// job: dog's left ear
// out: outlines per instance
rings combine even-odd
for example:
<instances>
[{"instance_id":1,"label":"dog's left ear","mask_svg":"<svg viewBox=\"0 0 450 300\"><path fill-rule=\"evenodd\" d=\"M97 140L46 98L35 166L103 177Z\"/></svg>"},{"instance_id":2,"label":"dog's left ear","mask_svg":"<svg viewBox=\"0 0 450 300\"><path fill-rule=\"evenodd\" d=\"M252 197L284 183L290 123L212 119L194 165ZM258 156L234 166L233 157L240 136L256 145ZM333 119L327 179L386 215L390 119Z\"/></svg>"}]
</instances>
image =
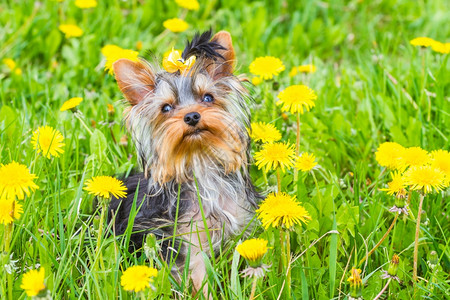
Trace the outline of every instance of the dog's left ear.
<instances>
[{"instance_id":1,"label":"dog's left ear","mask_svg":"<svg viewBox=\"0 0 450 300\"><path fill-rule=\"evenodd\" d=\"M226 31L221 31L215 34L211 40L212 41L217 43L226 49L221 50L217 50L218 53L223 56L224 60L220 59L220 58L216 60L212 66L208 68L208 72L211 74L214 79L218 79L218 78L231 75L233 73L236 61L234 48L233 48L231 35Z\"/></svg>"}]
</instances>

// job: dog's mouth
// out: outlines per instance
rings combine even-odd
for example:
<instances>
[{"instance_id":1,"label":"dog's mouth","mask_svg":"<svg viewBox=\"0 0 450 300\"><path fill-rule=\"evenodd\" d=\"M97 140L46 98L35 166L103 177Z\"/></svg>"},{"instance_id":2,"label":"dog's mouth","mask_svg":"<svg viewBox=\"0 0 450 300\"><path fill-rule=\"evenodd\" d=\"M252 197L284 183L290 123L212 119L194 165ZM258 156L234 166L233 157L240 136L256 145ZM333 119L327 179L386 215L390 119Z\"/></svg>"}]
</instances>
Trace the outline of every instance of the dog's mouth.
<instances>
[{"instance_id":1,"label":"dog's mouth","mask_svg":"<svg viewBox=\"0 0 450 300\"><path fill-rule=\"evenodd\" d=\"M184 133L183 138L183 139L188 138L196 137L200 137L205 133L209 131L206 129L200 128L196 128L198 129L191 130Z\"/></svg>"}]
</instances>

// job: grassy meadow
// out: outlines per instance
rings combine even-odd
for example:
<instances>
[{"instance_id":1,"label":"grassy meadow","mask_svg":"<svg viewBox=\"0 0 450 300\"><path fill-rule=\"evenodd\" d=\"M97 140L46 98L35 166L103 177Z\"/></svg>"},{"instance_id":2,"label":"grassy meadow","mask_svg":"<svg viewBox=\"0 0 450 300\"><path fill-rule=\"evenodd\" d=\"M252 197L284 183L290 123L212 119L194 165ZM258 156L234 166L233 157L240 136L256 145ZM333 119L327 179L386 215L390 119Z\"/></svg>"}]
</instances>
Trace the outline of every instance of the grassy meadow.
<instances>
[{"instance_id":1,"label":"grassy meadow","mask_svg":"<svg viewBox=\"0 0 450 300\"><path fill-rule=\"evenodd\" d=\"M34 182L39 188L18 201L24 211L10 224L0 218L1 262L0 299L30 299L21 286L24 274L30 270L45 268L45 289L38 295L55 299L204 299L202 292L194 295L186 271L179 283L168 272L169 267L158 254L158 245L148 245L144 256L128 252L129 235L114 238L111 234L98 240L99 231L112 233L112 227L99 219L100 213L93 196L84 189L87 180L95 176L104 175L120 178L139 168L134 146L122 123L123 112L127 106L113 76L104 70L105 58L100 49L110 44L137 51L144 57L162 58L169 49L183 49L186 39L191 39L196 31L226 30L231 33L237 57L236 74L246 74L251 82L256 76L249 72L249 66L256 57L274 56L283 62L286 69L272 79L247 85L255 101L252 107L252 122L272 123L281 133L281 141L295 145L297 138L297 114L281 111L276 95L291 85L308 85L317 95L314 108L300 115L299 153L313 153L318 164L308 173L289 168L278 177L275 169L265 172L254 164L249 167L253 181L264 195L281 190L296 198L312 219L289 230L262 227L258 219L250 237L267 239L269 249L262 262L269 266L264 278L257 280L253 299L375 299L443 299L450 294L450 192L448 188L422 196L419 192L408 189L409 215L389 212L397 198L381 190L391 181L391 171L377 162L376 151L383 142L395 142L404 147L420 147L428 151L450 149L450 55L409 44L415 37L429 37L441 42L450 42L450 4L445 1L374 0L326 1L288 0L242 1L200 0L199 10L186 10L171 0L98 1L97 7L82 10L71 0L55 1L1 0L0 8L0 167L17 161L36 175ZM249 299L254 279L240 276L247 263L234 248L244 240L237 236L210 260L206 255L209 290L213 299ZM151 288L139 293L123 290L120 277L126 269L135 265L149 265L159 270ZM32 143L33 132L45 124L59 130L64 138L61 154L47 157L36 150ZM177 16L190 24L187 30L176 34L164 28L163 22ZM395 253L399 256L397 280L381 278ZM83 31L81 36L67 38L58 27L65 23L78 25ZM421 199L423 203L418 233L417 280L413 272L417 218ZM59 111L63 103L73 97L83 98L76 111ZM316 72L290 72L293 67L313 63ZM263 143L252 141L252 155L264 148ZM4 172L0 186L9 179ZM285 249L286 233L289 237L289 248ZM287 250L290 263L286 268ZM368 255L380 240L380 245Z\"/></svg>"}]
</instances>

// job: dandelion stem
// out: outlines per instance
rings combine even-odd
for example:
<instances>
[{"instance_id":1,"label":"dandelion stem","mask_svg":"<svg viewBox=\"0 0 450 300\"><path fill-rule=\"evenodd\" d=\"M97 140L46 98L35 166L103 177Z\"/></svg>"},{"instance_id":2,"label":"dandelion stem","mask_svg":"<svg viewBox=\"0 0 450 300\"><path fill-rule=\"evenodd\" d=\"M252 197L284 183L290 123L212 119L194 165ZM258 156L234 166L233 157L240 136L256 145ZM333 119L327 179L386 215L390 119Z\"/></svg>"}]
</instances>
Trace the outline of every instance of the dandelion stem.
<instances>
[{"instance_id":1,"label":"dandelion stem","mask_svg":"<svg viewBox=\"0 0 450 300\"><path fill-rule=\"evenodd\" d=\"M300 151L300 114L301 113L297 112L297 116L296 120L297 124L296 140L296 155L298 158ZM299 170L295 169L294 172L294 182L296 185L298 178Z\"/></svg>"},{"instance_id":2,"label":"dandelion stem","mask_svg":"<svg viewBox=\"0 0 450 300\"><path fill-rule=\"evenodd\" d=\"M257 280L257 276L254 276L252 286L251 294L249 300L253 300L254 299L254 295L256 290Z\"/></svg>"},{"instance_id":3,"label":"dandelion stem","mask_svg":"<svg viewBox=\"0 0 450 300\"><path fill-rule=\"evenodd\" d=\"M394 226L397 220L399 214L397 212L396 214L393 221L390 226L386 232L380 240L368 253L359 263L359 265L360 265L376 250L387 237Z\"/></svg>"},{"instance_id":4,"label":"dandelion stem","mask_svg":"<svg viewBox=\"0 0 450 300\"><path fill-rule=\"evenodd\" d=\"M422 195L421 193L420 198L419 206L418 210L416 222L415 242L414 245L414 252L413 271L413 281L417 283L418 278L417 274L418 262L418 244L420 229L420 225L422 209L422 208L424 197L423 193Z\"/></svg>"},{"instance_id":5,"label":"dandelion stem","mask_svg":"<svg viewBox=\"0 0 450 300\"><path fill-rule=\"evenodd\" d=\"M276 172L277 176L277 192L280 193L281 191L281 177L280 168L277 168Z\"/></svg>"},{"instance_id":6,"label":"dandelion stem","mask_svg":"<svg viewBox=\"0 0 450 300\"><path fill-rule=\"evenodd\" d=\"M383 294L388 287L392 279L393 278L389 278L386 284L380 292L373 300L378 300Z\"/></svg>"},{"instance_id":7,"label":"dandelion stem","mask_svg":"<svg viewBox=\"0 0 450 300\"><path fill-rule=\"evenodd\" d=\"M90 129L86 124L79 113L77 112L75 113L74 114L74 115L80 122L84 128L88 131L91 136L93 133Z\"/></svg>"},{"instance_id":8,"label":"dandelion stem","mask_svg":"<svg viewBox=\"0 0 450 300\"><path fill-rule=\"evenodd\" d=\"M291 262L290 243L290 235L289 231L286 230L285 234L286 234L286 281L286 292L287 298L285 299L291 299Z\"/></svg>"}]
</instances>

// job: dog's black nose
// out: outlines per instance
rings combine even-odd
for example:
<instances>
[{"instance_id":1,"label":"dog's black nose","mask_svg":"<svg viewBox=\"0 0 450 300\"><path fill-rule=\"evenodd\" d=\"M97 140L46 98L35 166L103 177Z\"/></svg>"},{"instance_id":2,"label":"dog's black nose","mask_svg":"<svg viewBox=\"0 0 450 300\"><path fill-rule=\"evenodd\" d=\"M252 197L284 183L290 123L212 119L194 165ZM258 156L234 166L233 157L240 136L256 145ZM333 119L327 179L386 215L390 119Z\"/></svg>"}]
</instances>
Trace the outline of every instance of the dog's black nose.
<instances>
[{"instance_id":1,"label":"dog's black nose","mask_svg":"<svg viewBox=\"0 0 450 300\"><path fill-rule=\"evenodd\" d=\"M199 121L201 116L200 115L198 112L190 112L184 116L184 119L185 123L191 126L195 126Z\"/></svg>"}]
</instances>

